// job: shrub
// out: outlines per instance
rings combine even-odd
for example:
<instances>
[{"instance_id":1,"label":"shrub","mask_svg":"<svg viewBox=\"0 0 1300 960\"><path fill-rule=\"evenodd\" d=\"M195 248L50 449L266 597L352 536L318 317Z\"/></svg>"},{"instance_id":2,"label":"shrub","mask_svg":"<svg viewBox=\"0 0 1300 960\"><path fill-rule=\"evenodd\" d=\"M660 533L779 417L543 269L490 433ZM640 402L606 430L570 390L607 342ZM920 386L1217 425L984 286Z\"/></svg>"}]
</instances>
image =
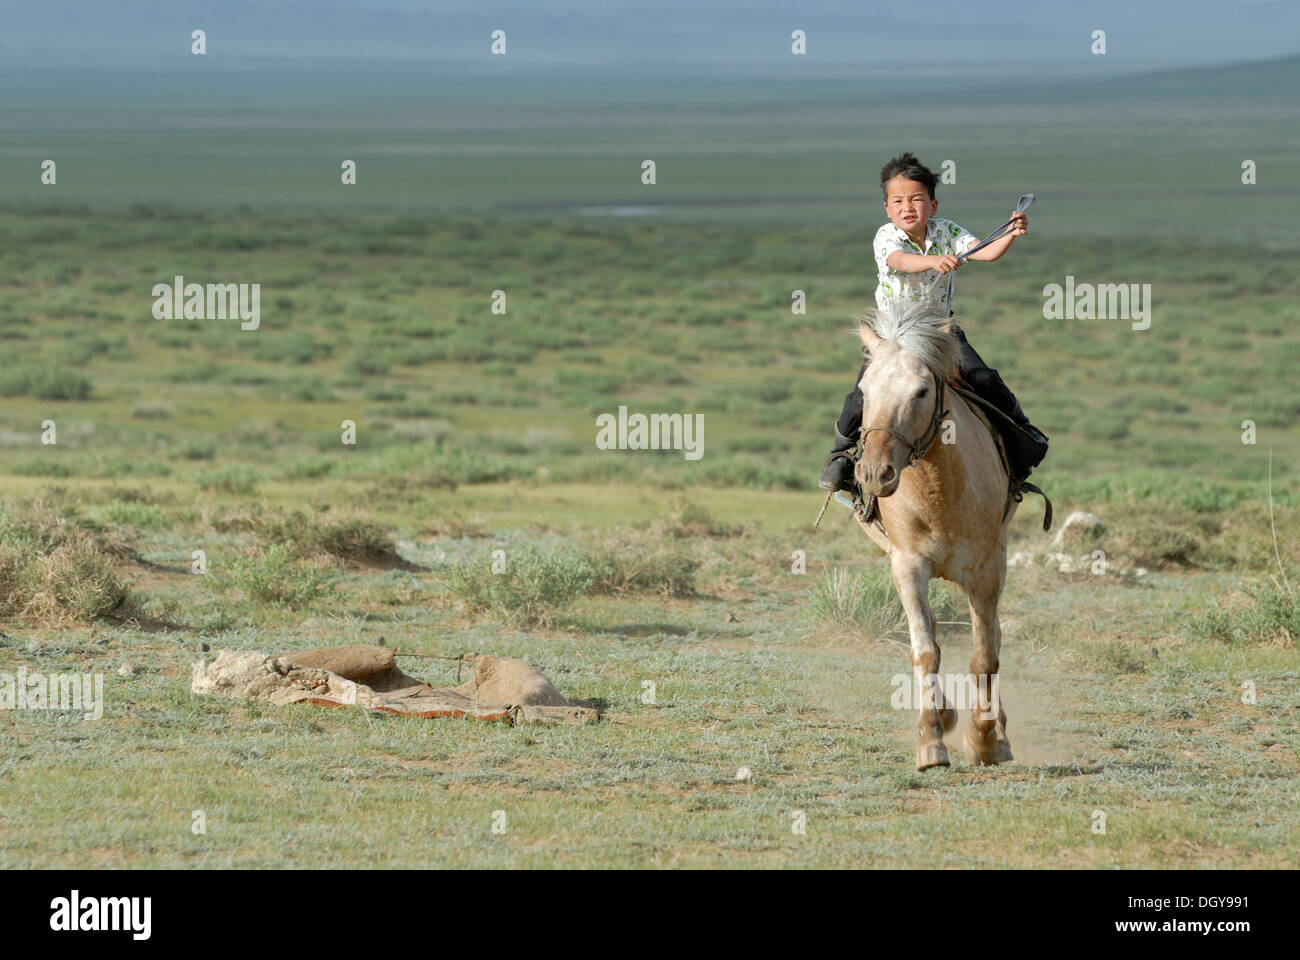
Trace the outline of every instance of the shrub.
<instances>
[{"instance_id":1,"label":"shrub","mask_svg":"<svg viewBox=\"0 0 1300 960\"><path fill-rule=\"evenodd\" d=\"M371 348L356 349L345 358L342 368L345 373L358 376L387 374L393 365L394 359L388 352Z\"/></svg>"},{"instance_id":2,"label":"shrub","mask_svg":"<svg viewBox=\"0 0 1300 960\"><path fill-rule=\"evenodd\" d=\"M0 396L30 396L38 399L55 400L86 400L90 393L91 384L89 379L75 370L38 363L25 363L0 370Z\"/></svg>"},{"instance_id":3,"label":"shrub","mask_svg":"<svg viewBox=\"0 0 1300 960\"><path fill-rule=\"evenodd\" d=\"M217 445L215 440L211 439L186 438L177 445L173 454L174 458L189 460L210 460L215 457Z\"/></svg>"},{"instance_id":4,"label":"shrub","mask_svg":"<svg viewBox=\"0 0 1300 960\"><path fill-rule=\"evenodd\" d=\"M256 473L246 465L233 465L214 470L196 472L194 480L201 489L219 491L237 494L248 494L254 491L257 479Z\"/></svg>"},{"instance_id":5,"label":"shrub","mask_svg":"<svg viewBox=\"0 0 1300 960\"><path fill-rule=\"evenodd\" d=\"M295 460L286 465L283 471L283 479L292 480L317 479L329 475L334 469L337 461L322 457Z\"/></svg>"},{"instance_id":6,"label":"shrub","mask_svg":"<svg viewBox=\"0 0 1300 960\"><path fill-rule=\"evenodd\" d=\"M161 509L157 506L141 502L128 502L115 498L112 502L102 508L101 513L104 519L114 524L133 524L144 527L152 527L160 525L163 518Z\"/></svg>"},{"instance_id":7,"label":"shrub","mask_svg":"<svg viewBox=\"0 0 1300 960\"><path fill-rule=\"evenodd\" d=\"M166 463L148 457L112 454L101 457L95 469L95 475L109 478L139 476L167 476L171 474L171 469Z\"/></svg>"},{"instance_id":8,"label":"shrub","mask_svg":"<svg viewBox=\"0 0 1300 960\"><path fill-rule=\"evenodd\" d=\"M25 609L27 613L37 613L39 619L52 619L49 614L61 611L76 620L86 621L120 607L127 598L127 587L117 572L113 558L106 553L86 534L77 534L60 546L28 563L26 577L29 595Z\"/></svg>"},{"instance_id":9,"label":"shrub","mask_svg":"<svg viewBox=\"0 0 1300 960\"><path fill-rule=\"evenodd\" d=\"M324 554L343 560L367 563L403 563L388 533L375 522L359 518L334 518L322 521L298 510L286 516L277 516L261 521L257 528L258 538L265 542L280 543L293 550L297 556L307 558Z\"/></svg>"},{"instance_id":10,"label":"shrub","mask_svg":"<svg viewBox=\"0 0 1300 960\"><path fill-rule=\"evenodd\" d=\"M82 462L70 463L45 457L38 457L17 463L9 468L10 473L20 476L67 478L80 474Z\"/></svg>"},{"instance_id":11,"label":"shrub","mask_svg":"<svg viewBox=\"0 0 1300 960\"><path fill-rule=\"evenodd\" d=\"M219 593L237 589L252 601L294 608L306 605L333 589L339 579L335 569L299 560L292 547L277 543L258 555L236 557L228 564L214 566L203 578L205 585Z\"/></svg>"},{"instance_id":12,"label":"shrub","mask_svg":"<svg viewBox=\"0 0 1300 960\"><path fill-rule=\"evenodd\" d=\"M672 597L690 597L696 593L695 576L701 562L678 547L647 549L631 546L618 549L599 550L588 555L592 582L588 592L612 594L654 594Z\"/></svg>"},{"instance_id":13,"label":"shrub","mask_svg":"<svg viewBox=\"0 0 1300 960\"><path fill-rule=\"evenodd\" d=\"M506 552L504 570L494 573L492 555L451 568L446 582L450 590L471 613L486 612L508 623L524 627L549 625L553 621L555 608L566 604L587 590L593 583L591 564L584 555L571 553L545 554L530 548Z\"/></svg>"},{"instance_id":14,"label":"shrub","mask_svg":"<svg viewBox=\"0 0 1300 960\"><path fill-rule=\"evenodd\" d=\"M1294 593L1294 587L1274 578L1248 582L1220 602L1211 604L1203 614L1193 620L1189 631L1195 638L1228 643L1251 642L1261 644L1291 647L1300 635L1300 603Z\"/></svg>"},{"instance_id":15,"label":"shrub","mask_svg":"<svg viewBox=\"0 0 1300 960\"><path fill-rule=\"evenodd\" d=\"M686 499L679 499L672 504L667 515L659 524L659 529L665 534L675 538L704 537L728 537L735 536L743 532L742 527L726 525L717 520L707 508Z\"/></svg>"},{"instance_id":16,"label":"shrub","mask_svg":"<svg viewBox=\"0 0 1300 960\"><path fill-rule=\"evenodd\" d=\"M907 625L906 614L896 594L888 566L884 564L877 564L856 572L836 567L828 572L815 590L810 605L811 615L815 622L837 627L859 628L874 636L894 630L904 629ZM935 620L952 620L962 610L944 581L932 580L929 585L929 603Z\"/></svg>"},{"instance_id":17,"label":"shrub","mask_svg":"<svg viewBox=\"0 0 1300 960\"><path fill-rule=\"evenodd\" d=\"M1137 563L1146 566L1160 568L1171 566L1191 567L1199 565L1202 558L1202 541L1196 534L1177 526L1142 526L1128 531L1115 539L1121 552Z\"/></svg>"},{"instance_id":18,"label":"shrub","mask_svg":"<svg viewBox=\"0 0 1300 960\"><path fill-rule=\"evenodd\" d=\"M2 614L40 623L55 623L69 620L86 621L124 605L129 588L116 571L115 560L125 549L81 526L76 517L66 515L39 499L21 513L0 507L0 610Z\"/></svg>"}]
</instances>

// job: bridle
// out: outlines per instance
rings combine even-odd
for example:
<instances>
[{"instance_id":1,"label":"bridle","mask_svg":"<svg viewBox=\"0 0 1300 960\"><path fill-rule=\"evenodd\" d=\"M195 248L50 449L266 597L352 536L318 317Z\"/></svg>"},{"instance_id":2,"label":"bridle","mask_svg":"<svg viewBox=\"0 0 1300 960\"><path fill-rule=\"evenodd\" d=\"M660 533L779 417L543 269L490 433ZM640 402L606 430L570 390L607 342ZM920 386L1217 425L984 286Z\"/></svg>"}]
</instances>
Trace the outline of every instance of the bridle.
<instances>
[{"instance_id":1,"label":"bridle","mask_svg":"<svg viewBox=\"0 0 1300 960\"><path fill-rule=\"evenodd\" d=\"M887 432L909 448L909 456L905 466L911 466L923 459L928 453L938 436L941 423L949 416L950 411L944 409L946 381L936 376L937 389L934 410L929 426L923 435L913 443L888 426L863 427L860 434L860 441L864 447L869 433L877 430Z\"/></svg>"}]
</instances>

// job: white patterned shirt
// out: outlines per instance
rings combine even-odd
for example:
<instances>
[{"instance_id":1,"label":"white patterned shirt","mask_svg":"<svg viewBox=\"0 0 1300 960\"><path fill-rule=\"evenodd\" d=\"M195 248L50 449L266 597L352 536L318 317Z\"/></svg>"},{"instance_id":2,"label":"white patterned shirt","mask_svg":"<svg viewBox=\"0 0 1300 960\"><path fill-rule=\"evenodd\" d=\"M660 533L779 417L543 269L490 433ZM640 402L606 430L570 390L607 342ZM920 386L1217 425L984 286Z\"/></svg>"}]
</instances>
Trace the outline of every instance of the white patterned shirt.
<instances>
[{"instance_id":1,"label":"white patterned shirt","mask_svg":"<svg viewBox=\"0 0 1300 960\"><path fill-rule=\"evenodd\" d=\"M916 301L931 300L942 303L947 284L939 284L931 296L929 289L939 275L934 269L912 274L898 272L887 266L886 260L893 251L926 255L959 255L978 243L978 238L953 221L931 216L926 229L926 250L922 249L908 237L905 231L890 222L885 223L875 235L873 246L878 273L878 284L875 294L877 306L883 310L889 301Z\"/></svg>"}]
</instances>

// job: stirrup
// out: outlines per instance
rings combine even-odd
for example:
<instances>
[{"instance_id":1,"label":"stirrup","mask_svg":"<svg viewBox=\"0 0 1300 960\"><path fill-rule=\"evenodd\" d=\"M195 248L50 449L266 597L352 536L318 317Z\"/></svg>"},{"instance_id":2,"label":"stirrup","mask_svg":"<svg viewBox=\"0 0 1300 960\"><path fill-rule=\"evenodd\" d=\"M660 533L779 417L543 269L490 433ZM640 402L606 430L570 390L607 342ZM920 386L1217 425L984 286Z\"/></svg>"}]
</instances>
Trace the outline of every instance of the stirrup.
<instances>
[{"instance_id":1,"label":"stirrup","mask_svg":"<svg viewBox=\"0 0 1300 960\"><path fill-rule=\"evenodd\" d=\"M1018 503L1022 502L1026 492L1033 493L1043 497L1045 504L1045 511L1042 529L1045 533L1050 530L1053 519L1053 506L1051 500L1040 487L1024 478L1020 478L1011 481L1008 493L1008 497L1003 516L1004 521L1013 502Z\"/></svg>"},{"instance_id":2,"label":"stirrup","mask_svg":"<svg viewBox=\"0 0 1300 960\"><path fill-rule=\"evenodd\" d=\"M855 519L865 525L875 524L881 531L885 532L884 526L878 510L878 497L868 494L865 504L862 498L859 488L854 491L852 500L846 495L847 491L836 491L828 492L826 497L814 523L814 529L818 528L832 497L841 504L850 509Z\"/></svg>"}]
</instances>

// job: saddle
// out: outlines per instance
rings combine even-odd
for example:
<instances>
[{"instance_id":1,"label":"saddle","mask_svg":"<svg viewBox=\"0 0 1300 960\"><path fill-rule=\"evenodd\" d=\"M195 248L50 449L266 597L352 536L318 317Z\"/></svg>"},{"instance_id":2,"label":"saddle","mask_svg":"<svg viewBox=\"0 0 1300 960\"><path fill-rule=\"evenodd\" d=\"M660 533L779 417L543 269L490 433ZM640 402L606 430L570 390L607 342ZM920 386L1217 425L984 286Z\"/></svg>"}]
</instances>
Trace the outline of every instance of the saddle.
<instances>
[{"instance_id":1,"label":"saddle","mask_svg":"<svg viewBox=\"0 0 1300 960\"><path fill-rule=\"evenodd\" d=\"M1041 463L1047 451L1047 446L1027 432L1004 412L974 392L963 381L949 381L949 387L968 401L977 417L982 420L989 429L1009 478L1008 498L1004 511L1004 519L1012 504L1021 502L1026 491L1042 496L1045 502L1044 531L1050 530L1053 514L1051 501L1041 488L1026 479L1033 467Z\"/></svg>"}]
</instances>

